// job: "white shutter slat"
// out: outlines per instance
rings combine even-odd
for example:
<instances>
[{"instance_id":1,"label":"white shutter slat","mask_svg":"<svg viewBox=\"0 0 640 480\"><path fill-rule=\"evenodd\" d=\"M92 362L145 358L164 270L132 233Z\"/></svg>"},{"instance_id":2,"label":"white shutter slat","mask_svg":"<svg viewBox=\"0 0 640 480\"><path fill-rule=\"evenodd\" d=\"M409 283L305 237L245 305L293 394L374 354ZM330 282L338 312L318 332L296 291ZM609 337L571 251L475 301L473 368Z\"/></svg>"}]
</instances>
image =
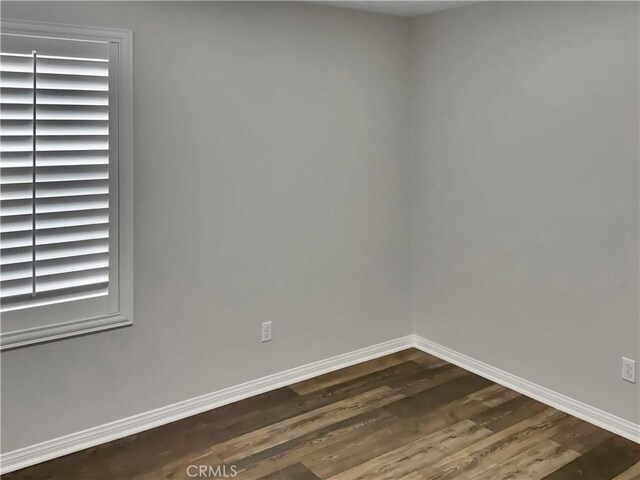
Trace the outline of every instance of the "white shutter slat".
<instances>
[{"instance_id":1,"label":"white shutter slat","mask_svg":"<svg viewBox=\"0 0 640 480\"><path fill-rule=\"evenodd\" d=\"M7 168L3 167L0 173L0 184L4 185L17 184L27 183L31 183L32 179L32 167L12 168Z\"/></svg>"},{"instance_id":2,"label":"white shutter slat","mask_svg":"<svg viewBox=\"0 0 640 480\"><path fill-rule=\"evenodd\" d=\"M37 185L36 196L38 199L45 198L68 197L91 195L99 195L108 194L109 190L108 180L86 180L86 181L41 183ZM10 184L3 187L0 192L0 200L13 200L28 199L32 198L32 189L31 184L23 184Z\"/></svg>"},{"instance_id":3,"label":"white shutter slat","mask_svg":"<svg viewBox=\"0 0 640 480\"><path fill-rule=\"evenodd\" d=\"M50 275L38 276L36 291L41 292L79 287L83 287L88 285L104 283L108 283L108 268L93 269L75 272Z\"/></svg>"},{"instance_id":4,"label":"white shutter slat","mask_svg":"<svg viewBox=\"0 0 640 480\"><path fill-rule=\"evenodd\" d=\"M3 135L0 144L0 152L4 153L19 152L32 152L32 145L33 145L31 137L19 136L11 136Z\"/></svg>"},{"instance_id":5,"label":"white shutter slat","mask_svg":"<svg viewBox=\"0 0 640 480\"><path fill-rule=\"evenodd\" d=\"M8 89L31 89L33 86L33 73L14 72L10 72L2 71L0 74L0 87Z\"/></svg>"},{"instance_id":6,"label":"white shutter slat","mask_svg":"<svg viewBox=\"0 0 640 480\"><path fill-rule=\"evenodd\" d=\"M5 120L0 121L0 135L5 136L33 136L33 122L30 120Z\"/></svg>"},{"instance_id":7,"label":"white shutter slat","mask_svg":"<svg viewBox=\"0 0 640 480\"><path fill-rule=\"evenodd\" d=\"M36 251L36 260L60 259L71 258L76 256L106 253L109 251L108 238L100 238L102 239L83 240L75 242L69 242L58 244L51 244L39 246ZM3 248L0 257L0 265L8 265L30 261L32 257L31 247Z\"/></svg>"},{"instance_id":8,"label":"white shutter slat","mask_svg":"<svg viewBox=\"0 0 640 480\"><path fill-rule=\"evenodd\" d=\"M36 135L41 136L107 136L109 132L109 128L108 121L90 120L72 121L74 120L38 120L36 123ZM30 120L3 120L0 124L0 135L5 136L27 136L31 137L33 134L33 122ZM36 148L40 149L40 145Z\"/></svg>"},{"instance_id":9,"label":"white shutter slat","mask_svg":"<svg viewBox=\"0 0 640 480\"><path fill-rule=\"evenodd\" d=\"M108 165L109 161L109 150L99 149L97 150L63 151L38 152L37 163L39 167L52 166L97 165Z\"/></svg>"},{"instance_id":10,"label":"white shutter slat","mask_svg":"<svg viewBox=\"0 0 640 480\"><path fill-rule=\"evenodd\" d=\"M49 229L36 232L36 245L44 245L56 243L63 243L97 239L108 238L109 229L107 224L100 224L95 225L68 227Z\"/></svg>"},{"instance_id":11,"label":"white shutter slat","mask_svg":"<svg viewBox=\"0 0 640 480\"><path fill-rule=\"evenodd\" d=\"M99 254L84 255L67 258L39 261L36 264L36 276L55 275L65 273L78 272L95 269L107 268L109 265L109 258L107 253L97 253ZM30 261L3 266L0 272L0 281L23 279L32 277L32 265Z\"/></svg>"},{"instance_id":12,"label":"white shutter slat","mask_svg":"<svg viewBox=\"0 0 640 480\"><path fill-rule=\"evenodd\" d=\"M2 311L5 312L44 305L48 305L70 301L93 298L108 295L108 283L96 284L85 287L80 287L61 291L57 290L49 292L40 292L36 298L23 297L14 297L7 299L3 298L3 302Z\"/></svg>"},{"instance_id":13,"label":"white shutter slat","mask_svg":"<svg viewBox=\"0 0 640 480\"><path fill-rule=\"evenodd\" d=\"M63 197L43 199L38 199L36 205L36 213L52 213L72 211L78 211L100 209L105 209L109 207L109 199L108 195L96 195L94 196L78 196L65 198Z\"/></svg>"},{"instance_id":14,"label":"white shutter slat","mask_svg":"<svg viewBox=\"0 0 640 480\"><path fill-rule=\"evenodd\" d=\"M32 189L31 185L27 184L10 184L6 185L3 185L0 191L0 200L9 200L28 199L32 199Z\"/></svg>"},{"instance_id":15,"label":"white shutter slat","mask_svg":"<svg viewBox=\"0 0 640 480\"><path fill-rule=\"evenodd\" d=\"M36 146L39 157L40 152L57 151L73 151L96 150L108 150L109 146L109 139L108 135L80 135L78 136L70 134L71 135L43 136L38 136L36 140Z\"/></svg>"},{"instance_id":16,"label":"white shutter slat","mask_svg":"<svg viewBox=\"0 0 640 480\"><path fill-rule=\"evenodd\" d=\"M108 268L99 268L90 270L42 276L37 276L36 293L51 292L57 290L63 290L75 288L95 288L94 285L99 284L106 284L108 281ZM0 289L3 298L30 294L32 286L30 277L23 279L2 281L0 284Z\"/></svg>"},{"instance_id":17,"label":"white shutter slat","mask_svg":"<svg viewBox=\"0 0 640 480\"><path fill-rule=\"evenodd\" d=\"M8 120L25 120L32 121L33 115L32 105L28 104L2 104L0 107L0 119L3 123Z\"/></svg>"},{"instance_id":18,"label":"white shutter slat","mask_svg":"<svg viewBox=\"0 0 640 480\"><path fill-rule=\"evenodd\" d=\"M0 242L3 251L7 249L22 247L28 247L32 246L32 235L30 231L25 232L21 232L5 233L0 234Z\"/></svg>"},{"instance_id":19,"label":"white shutter slat","mask_svg":"<svg viewBox=\"0 0 640 480\"><path fill-rule=\"evenodd\" d=\"M4 244L0 252L0 265L4 267L6 265L11 265L17 263L30 262L32 258L32 252L30 247L6 248Z\"/></svg>"},{"instance_id":20,"label":"white shutter slat","mask_svg":"<svg viewBox=\"0 0 640 480\"><path fill-rule=\"evenodd\" d=\"M39 120L36 123L36 134L44 136L69 136L70 134L80 136L90 135L95 136L108 136L109 132L109 126L108 121L98 120L91 120L85 119L80 121L63 119L63 120Z\"/></svg>"},{"instance_id":21,"label":"white shutter slat","mask_svg":"<svg viewBox=\"0 0 640 480\"><path fill-rule=\"evenodd\" d=\"M109 242L107 237L94 239L80 240L75 242L55 243L42 246L37 248L36 256L37 260L42 260L64 258L70 258L79 255L86 255L100 253L105 253L109 251Z\"/></svg>"},{"instance_id":22,"label":"white shutter slat","mask_svg":"<svg viewBox=\"0 0 640 480\"><path fill-rule=\"evenodd\" d=\"M31 277L27 279L12 280L4 281L0 282L0 293L2 298L13 297L23 295L27 295L31 293L32 288L32 284Z\"/></svg>"},{"instance_id":23,"label":"white shutter slat","mask_svg":"<svg viewBox=\"0 0 640 480\"><path fill-rule=\"evenodd\" d=\"M60 73L50 74L42 74L38 69L37 78L37 86L38 90L83 91L95 91L108 92L108 77L80 75L69 75ZM19 73L10 73L10 79L9 86L13 88L24 88L29 86L28 81L33 81L31 75Z\"/></svg>"},{"instance_id":24,"label":"white shutter slat","mask_svg":"<svg viewBox=\"0 0 640 480\"><path fill-rule=\"evenodd\" d=\"M38 73L47 74L57 74L74 75L91 76L108 77L108 62L92 61L66 59L45 57L38 59Z\"/></svg>"},{"instance_id":25,"label":"white shutter slat","mask_svg":"<svg viewBox=\"0 0 640 480\"><path fill-rule=\"evenodd\" d=\"M38 120L108 120L108 106L86 105L69 105L65 106L51 105L38 105L37 110L37 116ZM31 112L29 108L29 116ZM19 113L15 115L21 115Z\"/></svg>"},{"instance_id":26,"label":"white shutter slat","mask_svg":"<svg viewBox=\"0 0 640 480\"><path fill-rule=\"evenodd\" d=\"M38 167L36 175L38 184L52 182L96 180L108 179L108 165L79 165L77 166L65 166L43 167Z\"/></svg>"},{"instance_id":27,"label":"white shutter slat","mask_svg":"<svg viewBox=\"0 0 640 480\"><path fill-rule=\"evenodd\" d=\"M50 275L83 271L90 270L107 268L109 265L109 256L105 253L100 254L86 255L69 258L41 261L37 263L36 271L38 276L43 275Z\"/></svg>"},{"instance_id":28,"label":"white shutter slat","mask_svg":"<svg viewBox=\"0 0 640 480\"><path fill-rule=\"evenodd\" d=\"M61 182L42 183L38 185L36 195L38 199L43 198L66 197L85 195L96 195L107 194L109 190L108 180L87 180L85 181Z\"/></svg>"},{"instance_id":29,"label":"white shutter slat","mask_svg":"<svg viewBox=\"0 0 640 480\"><path fill-rule=\"evenodd\" d=\"M0 222L0 232L3 233L13 232L28 231L32 231L32 215L28 215L7 217L3 216Z\"/></svg>"},{"instance_id":30,"label":"white shutter slat","mask_svg":"<svg viewBox=\"0 0 640 480\"><path fill-rule=\"evenodd\" d=\"M31 167L33 163L32 154L29 150L29 152L18 152L14 153L2 152L0 155L0 168L4 169L13 167L20 168ZM4 138L0 139L0 143L4 143Z\"/></svg>"},{"instance_id":31,"label":"white shutter slat","mask_svg":"<svg viewBox=\"0 0 640 480\"><path fill-rule=\"evenodd\" d=\"M64 243L107 238L109 233L108 224L100 224L96 225L91 225L48 229L41 231L36 231L36 245L46 245L58 243ZM8 248L27 247L32 245L32 235L30 230L16 232L2 233L0 237L2 242L2 249Z\"/></svg>"},{"instance_id":32,"label":"white shutter slat","mask_svg":"<svg viewBox=\"0 0 640 480\"><path fill-rule=\"evenodd\" d=\"M43 152L38 154L38 167L72 166L95 165L108 165L108 151L101 150L95 151ZM0 156L0 166L3 170L13 168L31 168L32 164L32 153L26 152L3 152Z\"/></svg>"},{"instance_id":33,"label":"white shutter slat","mask_svg":"<svg viewBox=\"0 0 640 480\"><path fill-rule=\"evenodd\" d=\"M31 278L33 273L31 261L31 257L29 257L25 262L16 264L3 266L0 270L0 281L5 281L22 279Z\"/></svg>"},{"instance_id":34,"label":"white shutter slat","mask_svg":"<svg viewBox=\"0 0 640 480\"><path fill-rule=\"evenodd\" d=\"M27 104L31 106L33 103L33 94L31 88L20 89L10 88L0 88L0 102L3 104Z\"/></svg>"},{"instance_id":35,"label":"white shutter slat","mask_svg":"<svg viewBox=\"0 0 640 480\"><path fill-rule=\"evenodd\" d=\"M26 73L33 74L33 59L32 55L22 55L24 56L8 55L3 53L0 57L0 72L15 72Z\"/></svg>"},{"instance_id":36,"label":"white shutter slat","mask_svg":"<svg viewBox=\"0 0 640 480\"><path fill-rule=\"evenodd\" d=\"M21 200L9 200L0 202L0 210L2 218L8 217L16 215L23 215L32 213L32 199L23 199Z\"/></svg>"},{"instance_id":37,"label":"white shutter slat","mask_svg":"<svg viewBox=\"0 0 640 480\"><path fill-rule=\"evenodd\" d=\"M80 181L108 179L108 166L104 165L81 165L77 166L38 167L36 170L36 180L38 185L45 183L70 181L68 182L75 182ZM32 168L27 167L25 168L3 168L0 177L0 184L4 185L28 183L31 184L32 180Z\"/></svg>"},{"instance_id":38,"label":"white shutter slat","mask_svg":"<svg viewBox=\"0 0 640 480\"><path fill-rule=\"evenodd\" d=\"M108 209L100 209L98 210L87 210L40 214L36 214L36 230L45 229L88 225L107 224L109 219ZM0 224L0 232L4 233L26 231L32 231L32 214L27 215L2 217Z\"/></svg>"},{"instance_id":39,"label":"white shutter slat","mask_svg":"<svg viewBox=\"0 0 640 480\"><path fill-rule=\"evenodd\" d=\"M32 89L33 85L33 75L28 73L14 72L0 72L0 87L8 92L14 89Z\"/></svg>"},{"instance_id":40,"label":"white shutter slat","mask_svg":"<svg viewBox=\"0 0 640 480\"><path fill-rule=\"evenodd\" d=\"M38 89L37 95L38 101L38 105L83 105L108 106L108 92L104 91L82 91ZM23 91L18 89L6 89L6 94L10 101L9 103L31 103L30 99L25 100L25 95Z\"/></svg>"},{"instance_id":41,"label":"white shutter slat","mask_svg":"<svg viewBox=\"0 0 640 480\"><path fill-rule=\"evenodd\" d=\"M90 196L61 197L37 199L36 204L36 214L47 213L68 212L109 208L109 200L108 195L96 195ZM0 207L2 213L2 217L9 217L19 215L28 215L32 213L32 199L23 199L21 200L12 200L2 201Z\"/></svg>"},{"instance_id":42,"label":"white shutter slat","mask_svg":"<svg viewBox=\"0 0 640 480\"><path fill-rule=\"evenodd\" d=\"M40 214L36 214L36 228L41 229L60 228L74 226L91 225L108 224L109 218L108 209L100 209L96 210L87 210Z\"/></svg>"}]
</instances>

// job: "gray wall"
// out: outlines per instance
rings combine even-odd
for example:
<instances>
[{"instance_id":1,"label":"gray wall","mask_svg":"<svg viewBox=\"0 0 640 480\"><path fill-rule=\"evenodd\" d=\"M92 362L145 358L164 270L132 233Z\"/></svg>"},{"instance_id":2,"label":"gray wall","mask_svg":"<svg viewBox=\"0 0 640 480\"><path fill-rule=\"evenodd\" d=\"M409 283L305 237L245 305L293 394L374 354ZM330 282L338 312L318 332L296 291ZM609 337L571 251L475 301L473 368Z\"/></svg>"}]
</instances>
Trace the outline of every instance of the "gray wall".
<instances>
[{"instance_id":1,"label":"gray wall","mask_svg":"<svg viewBox=\"0 0 640 480\"><path fill-rule=\"evenodd\" d=\"M135 199L135 323L134 327L2 353L2 449L8 451L406 334L411 333L411 274L415 331L422 336L637 423L639 388L620 380L620 356L640 357L638 314L638 4L594 3L480 4L408 20L317 6L289 3L2 3L3 17L134 29ZM259 344L260 321L274 320L274 342Z\"/></svg>"},{"instance_id":2,"label":"gray wall","mask_svg":"<svg viewBox=\"0 0 640 480\"><path fill-rule=\"evenodd\" d=\"M66 434L410 333L410 230L408 180L408 20L334 8L290 3L184 3L144 2L2 3L2 17L133 29L134 35L135 209L135 323L133 327L2 353L2 447L4 452ZM274 341L260 344L260 321L274 320Z\"/></svg>"},{"instance_id":3,"label":"gray wall","mask_svg":"<svg viewBox=\"0 0 640 480\"><path fill-rule=\"evenodd\" d=\"M640 360L638 299L639 191L639 72L638 3L516 3L478 4L418 18L412 22L413 110L413 273L415 330L419 335L634 422L639 420L640 399L638 386L620 380L622 355Z\"/></svg>"}]
</instances>

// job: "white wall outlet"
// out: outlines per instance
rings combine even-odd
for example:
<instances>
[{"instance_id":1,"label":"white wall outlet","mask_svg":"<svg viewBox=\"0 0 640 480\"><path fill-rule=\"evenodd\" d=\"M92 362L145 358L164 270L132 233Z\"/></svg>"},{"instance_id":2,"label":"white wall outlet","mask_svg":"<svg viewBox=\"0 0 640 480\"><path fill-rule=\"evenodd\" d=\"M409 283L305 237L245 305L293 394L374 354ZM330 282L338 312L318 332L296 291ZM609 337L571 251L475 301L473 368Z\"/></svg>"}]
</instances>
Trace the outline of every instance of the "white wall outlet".
<instances>
[{"instance_id":1,"label":"white wall outlet","mask_svg":"<svg viewBox=\"0 0 640 480\"><path fill-rule=\"evenodd\" d=\"M262 322L262 342L268 342L272 340L272 321Z\"/></svg>"},{"instance_id":2,"label":"white wall outlet","mask_svg":"<svg viewBox=\"0 0 640 480\"><path fill-rule=\"evenodd\" d=\"M622 360L622 378L627 381L632 383L636 383L636 361L623 357Z\"/></svg>"}]
</instances>

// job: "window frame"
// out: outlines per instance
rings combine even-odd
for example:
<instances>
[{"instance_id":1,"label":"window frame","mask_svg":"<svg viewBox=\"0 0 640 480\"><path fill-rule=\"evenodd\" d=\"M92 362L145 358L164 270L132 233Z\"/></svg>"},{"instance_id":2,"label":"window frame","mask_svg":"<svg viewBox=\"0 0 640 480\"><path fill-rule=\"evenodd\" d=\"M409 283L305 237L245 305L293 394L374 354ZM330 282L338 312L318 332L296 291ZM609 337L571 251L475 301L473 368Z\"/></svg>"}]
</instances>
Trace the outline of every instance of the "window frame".
<instances>
[{"instance_id":1,"label":"window frame","mask_svg":"<svg viewBox=\"0 0 640 480\"><path fill-rule=\"evenodd\" d=\"M110 86L117 89L117 102L109 112L117 117L117 132L114 136L110 129L110 149L116 156L114 163L110 158L110 178L117 183L116 193L110 192L110 209L117 211L117 224L110 226L110 245L117 246L115 278L110 278L109 290L113 288L116 294L110 297L109 302L115 313L88 318L74 319L17 329L5 329L0 320L0 349L4 350L132 325L134 309L133 294L133 139L132 30L71 25L8 19L0 19L1 33L33 36L109 42L110 51L117 48L117 79L110 79ZM53 304L59 308L63 303ZM112 143L111 135L116 147Z\"/></svg>"}]
</instances>

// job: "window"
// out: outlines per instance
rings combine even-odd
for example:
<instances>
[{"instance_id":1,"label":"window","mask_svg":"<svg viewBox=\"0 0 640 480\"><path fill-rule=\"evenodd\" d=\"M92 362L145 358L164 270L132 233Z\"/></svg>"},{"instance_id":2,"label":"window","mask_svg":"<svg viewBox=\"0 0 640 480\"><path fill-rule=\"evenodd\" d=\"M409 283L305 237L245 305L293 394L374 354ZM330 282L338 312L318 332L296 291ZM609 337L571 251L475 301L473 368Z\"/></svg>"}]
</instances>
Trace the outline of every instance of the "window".
<instances>
[{"instance_id":1,"label":"window","mask_svg":"<svg viewBox=\"0 0 640 480\"><path fill-rule=\"evenodd\" d=\"M1 220L0 259L0 337L3 349L132 324L133 309L132 138L131 59L131 32L125 31L3 20L0 47Z\"/></svg>"}]
</instances>

